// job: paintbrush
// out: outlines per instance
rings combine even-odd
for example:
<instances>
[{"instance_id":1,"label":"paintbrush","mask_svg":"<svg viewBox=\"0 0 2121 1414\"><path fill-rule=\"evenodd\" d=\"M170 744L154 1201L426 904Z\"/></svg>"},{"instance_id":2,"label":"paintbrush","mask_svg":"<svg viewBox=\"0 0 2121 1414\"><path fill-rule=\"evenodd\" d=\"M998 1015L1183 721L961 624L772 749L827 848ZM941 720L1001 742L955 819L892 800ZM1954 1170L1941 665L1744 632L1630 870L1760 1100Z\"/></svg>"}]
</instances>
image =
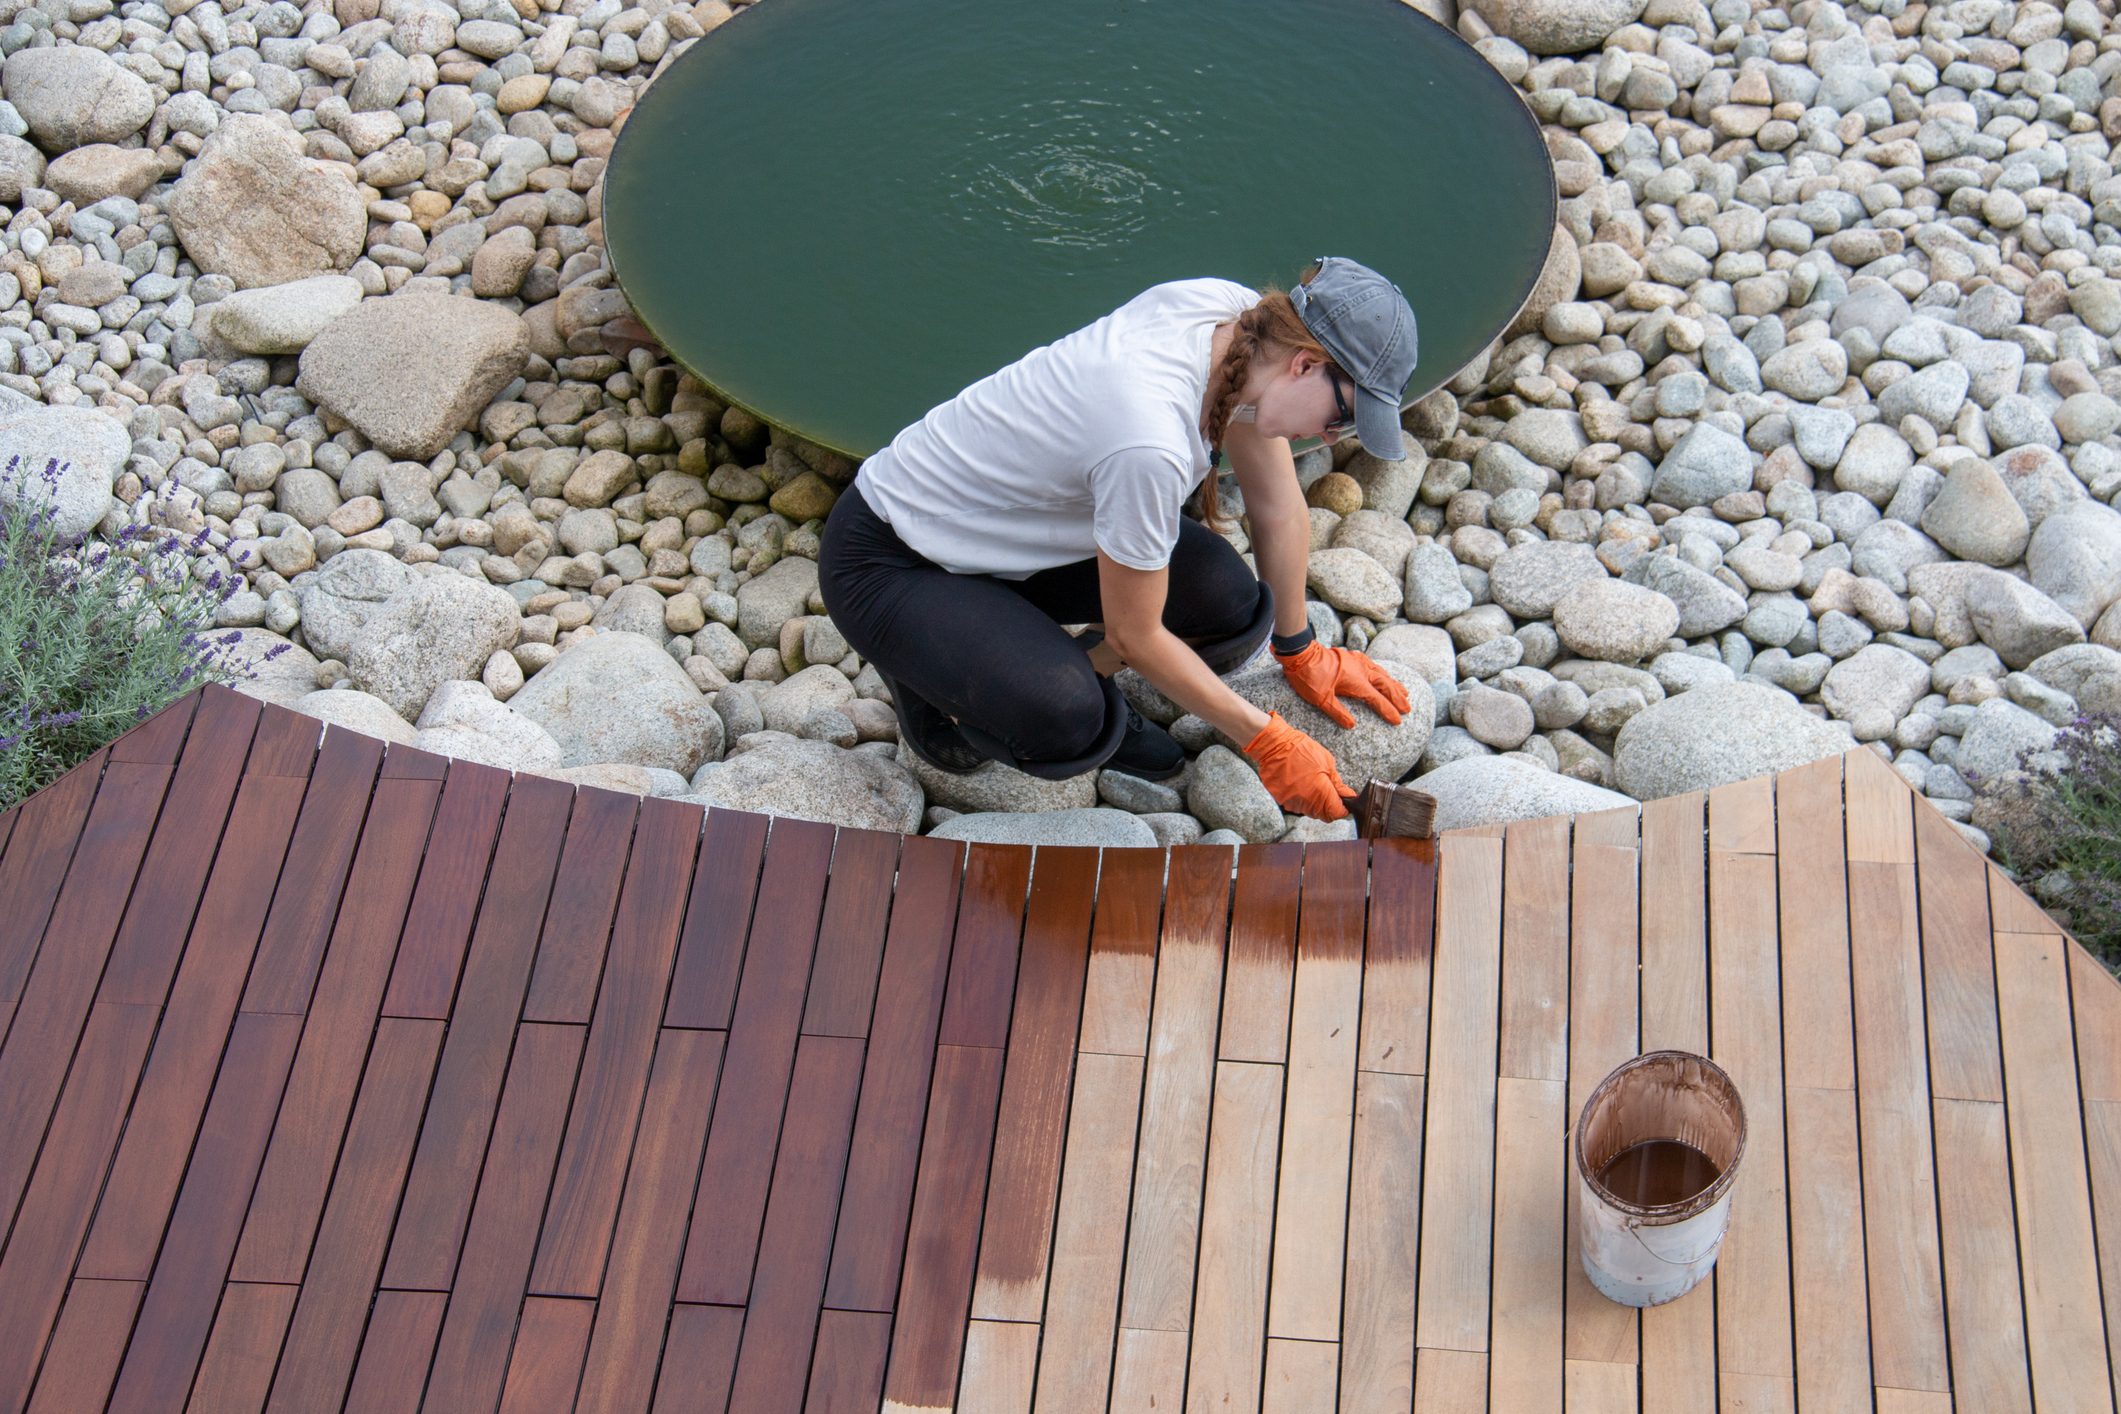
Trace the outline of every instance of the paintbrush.
<instances>
[{"instance_id":1,"label":"paintbrush","mask_svg":"<svg viewBox=\"0 0 2121 1414\"><path fill-rule=\"evenodd\" d=\"M1386 838L1426 839L1434 836L1437 802L1434 796L1409 786L1372 779L1356 795L1342 797L1356 823L1358 836L1365 839Z\"/></svg>"}]
</instances>

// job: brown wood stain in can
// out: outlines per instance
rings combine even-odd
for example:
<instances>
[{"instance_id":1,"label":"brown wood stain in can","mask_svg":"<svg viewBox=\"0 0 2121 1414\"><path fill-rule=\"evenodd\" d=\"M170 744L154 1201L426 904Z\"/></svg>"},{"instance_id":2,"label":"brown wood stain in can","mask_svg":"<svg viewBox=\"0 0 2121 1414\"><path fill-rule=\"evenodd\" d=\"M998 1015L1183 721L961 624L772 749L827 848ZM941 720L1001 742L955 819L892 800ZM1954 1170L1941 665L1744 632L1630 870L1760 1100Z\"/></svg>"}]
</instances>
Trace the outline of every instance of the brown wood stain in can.
<instances>
[{"instance_id":1,"label":"brown wood stain in can","mask_svg":"<svg viewBox=\"0 0 2121 1414\"><path fill-rule=\"evenodd\" d=\"M1620 1201L1640 1207L1664 1207L1684 1202L1714 1183L1721 1171L1718 1165L1699 1149L1676 1139L1654 1139L1631 1144L1606 1163L1598 1174L1598 1184Z\"/></svg>"}]
</instances>

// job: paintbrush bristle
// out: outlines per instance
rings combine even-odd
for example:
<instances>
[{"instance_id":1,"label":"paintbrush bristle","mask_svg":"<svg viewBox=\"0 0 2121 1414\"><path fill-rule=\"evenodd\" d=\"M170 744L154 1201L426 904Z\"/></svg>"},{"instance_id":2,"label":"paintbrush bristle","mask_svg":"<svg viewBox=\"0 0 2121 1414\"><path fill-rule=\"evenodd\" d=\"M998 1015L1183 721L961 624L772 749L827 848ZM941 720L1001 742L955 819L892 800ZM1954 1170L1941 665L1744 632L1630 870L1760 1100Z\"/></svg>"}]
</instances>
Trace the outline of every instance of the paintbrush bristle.
<instances>
[{"instance_id":1,"label":"paintbrush bristle","mask_svg":"<svg viewBox=\"0 0 2121 1414\"><path fill-rule=\"evenodd\" d=\"M1401 838L1424 839L1433 837L1437 804L1435 797L1410 787L1372 779L1354 798L1351 808L1360 838Z\"/></svg>"}]
</instances>

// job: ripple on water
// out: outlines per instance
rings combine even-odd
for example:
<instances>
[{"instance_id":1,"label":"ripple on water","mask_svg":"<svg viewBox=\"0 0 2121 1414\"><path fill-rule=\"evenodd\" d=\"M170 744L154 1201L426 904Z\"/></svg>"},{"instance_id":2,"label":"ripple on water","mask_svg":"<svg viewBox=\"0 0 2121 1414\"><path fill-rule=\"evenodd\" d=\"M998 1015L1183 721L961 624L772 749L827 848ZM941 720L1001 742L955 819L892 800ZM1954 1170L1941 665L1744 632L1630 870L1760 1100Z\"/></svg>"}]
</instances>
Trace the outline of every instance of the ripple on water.
<instances>
[{"instance_id":1,"label":"ripple on water","mask_svg":"<svg viewBox=\"0 0 2121 1414\"><path fill-rule=\"evenodd\" d=\"M967 150L960 176L950 183L956 219L964 223L1001 224L1037 244L1079 251L1118 249L1155 219L1173 214L1183 202L1176 186L1157 178L1182 143L1158 104L1135 108L1114 99L1063 97L1026 103L981 126Z\"/></svg>"}]
</instances>

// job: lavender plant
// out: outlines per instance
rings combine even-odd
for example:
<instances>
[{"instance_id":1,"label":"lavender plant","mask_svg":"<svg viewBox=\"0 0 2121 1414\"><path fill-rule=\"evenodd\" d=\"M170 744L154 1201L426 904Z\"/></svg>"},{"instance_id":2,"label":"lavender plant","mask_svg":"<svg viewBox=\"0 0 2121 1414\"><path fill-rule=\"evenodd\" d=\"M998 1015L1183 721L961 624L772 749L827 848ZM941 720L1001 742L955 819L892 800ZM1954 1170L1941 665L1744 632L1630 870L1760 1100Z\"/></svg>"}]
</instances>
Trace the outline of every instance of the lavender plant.
<instances>
[{"instance_id":1,"label":"lavender plant","mask_svg":"<svg viewBox=\"0 0 2121 1414\"><path fill-rule=\"evenodd\" d=\"M18 456L10 459L0 478L18 488L13 504L0 503L0 810L29 795L194 686L253 675L236 655L240 633L213 629L218 608L242 586L241 573L213 572L194 580L187 560L206 546L206 529L185 539L153 527L127 526L112 543L60 532L52 507L62 465L51 460L37 476L46 494L36 495Z\"/></svg>"},{"instance_id":2,"label":"lavender plant","mask_svg":"<svg viewBox=\"0 0 2121 1414\"><path fill-rule=\"evenodd\" d=\"M2057 734L2052 750L2026 754L2012 780L1984 783L1997 793L1993 837L1999 856L2073 935L2111 968L2121 968L2121 712L2082 715Z\"/></svg>"}]
</instances>

